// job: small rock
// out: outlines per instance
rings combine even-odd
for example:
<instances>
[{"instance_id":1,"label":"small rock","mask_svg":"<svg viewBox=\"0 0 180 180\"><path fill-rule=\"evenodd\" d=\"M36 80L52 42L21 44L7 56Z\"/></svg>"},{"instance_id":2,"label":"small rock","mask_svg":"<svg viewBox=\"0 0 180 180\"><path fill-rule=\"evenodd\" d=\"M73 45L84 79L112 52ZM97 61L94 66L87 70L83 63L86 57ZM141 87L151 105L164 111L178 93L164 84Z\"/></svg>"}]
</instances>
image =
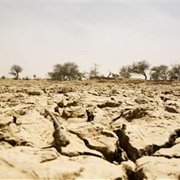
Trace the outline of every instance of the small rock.
<instances>
[{"instance_id":1,"label":"small rock","mask_svg":"<svg viewBox=\"0 0 180 180\"><path fill-rule=\"evenodd\" d=\"M179 113L179 112L176 107L172 106L165 106L165 110L171 113Z\"/></svg>"}]
</instances>

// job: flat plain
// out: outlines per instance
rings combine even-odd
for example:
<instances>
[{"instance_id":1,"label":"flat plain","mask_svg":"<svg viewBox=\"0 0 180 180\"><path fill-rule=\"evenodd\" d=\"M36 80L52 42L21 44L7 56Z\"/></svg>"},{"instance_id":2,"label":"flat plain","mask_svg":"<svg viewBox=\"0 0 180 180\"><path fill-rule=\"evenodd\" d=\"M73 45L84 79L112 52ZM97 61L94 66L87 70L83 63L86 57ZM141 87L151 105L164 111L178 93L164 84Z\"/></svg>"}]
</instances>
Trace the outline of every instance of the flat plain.
<instances>
[{"instance_id":1,"label":"flat plain","mask_svg":"<svg viewBox=\"0 0 180 180\"><path fill-rule=\"evenodd\" d=\"M180 179L180 82L176 81L156 81L132 79L103 79L80 81L68 81L62 82L46 80L22 80L0 79L0 179L110 179ZM55 130L53 120L51 116L47 114L45 110L48 110L65 129L65 134L62 134L69 140L69 144L62 146L60 152L55 148L53 134Z\"/></svg>"}]
</instances>

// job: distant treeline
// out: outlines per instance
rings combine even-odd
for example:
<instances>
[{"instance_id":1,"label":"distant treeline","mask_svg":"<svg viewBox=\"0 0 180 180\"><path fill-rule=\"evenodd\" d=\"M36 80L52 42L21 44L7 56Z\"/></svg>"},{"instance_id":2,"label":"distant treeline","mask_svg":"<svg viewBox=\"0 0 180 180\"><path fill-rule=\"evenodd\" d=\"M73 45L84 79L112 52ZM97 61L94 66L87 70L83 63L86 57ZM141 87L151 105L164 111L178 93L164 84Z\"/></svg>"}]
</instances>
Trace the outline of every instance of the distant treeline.
<instances>
[{"instance_id":1,"label":"distant treeline","mask_svg":"<svg viewBox=\"0 0 180 180\"><path fill-rule=\"evenodd\" d=\"M170 67L166 65L161 64L163 65L155 66L151 67L151 65L145 60L141 60L143 61L134 62L131 64L126 66L122 66L119 70L118 74L111 72L106 76L102 75L100 75L97 64L94 64L92 68L91 68L89 72L81 72L77 64L73 62L67 62L63 64L56 64L53 66L53 70L52 72L48 72L48 75L49 79L54 80L64 81L77 80L101 78L107 79L118 78L132 78L134 74L135 75L141 75L145 78L143 79L148 79L148 74L150 78L150 80L180 80L180 64L175 64ZM14 79L19 79L19 75L23 70L22 66L17 65L13 65L10 69L9 75L13 75ZM34 79L38 79L34 73L33 78ZM27 80L31 78L27 77L24 77L26 78L21 78ZM3 76L2 75L1 79L5 79L7 77Z\"/></svg>"}]
</instances>

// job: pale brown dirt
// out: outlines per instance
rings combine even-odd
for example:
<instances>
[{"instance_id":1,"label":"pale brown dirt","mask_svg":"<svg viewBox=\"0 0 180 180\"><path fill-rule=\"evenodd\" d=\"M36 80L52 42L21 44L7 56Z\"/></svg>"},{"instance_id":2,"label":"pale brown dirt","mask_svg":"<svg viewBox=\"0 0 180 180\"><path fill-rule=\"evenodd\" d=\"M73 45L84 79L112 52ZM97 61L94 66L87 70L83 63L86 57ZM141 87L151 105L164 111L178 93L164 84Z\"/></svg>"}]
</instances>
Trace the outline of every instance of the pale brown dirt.
<instances>
[{"instance_id":1,"label":"pale brown dirt","mask_svg":"<svg viewBox=\"0 0 180 180\"><path fill-rule=\"evenodd\" d=\"M106 80L102 79L82 81L62 82L43 80L14 80L6 79L0 81L0 179L134 179L180 179L180 82L174 81L147 81L134 79L128 80L117 79L115 80ZM45 113L45 109L49 110L65 128L66 132L66 136L70 143L59 152L52 146L54 129L51 117ZM90 111L94 116L93 121L87 122L87 115L86 110ZM13 123L13 116L17 118L17 122Z\"/></svg>"}]
</instances>

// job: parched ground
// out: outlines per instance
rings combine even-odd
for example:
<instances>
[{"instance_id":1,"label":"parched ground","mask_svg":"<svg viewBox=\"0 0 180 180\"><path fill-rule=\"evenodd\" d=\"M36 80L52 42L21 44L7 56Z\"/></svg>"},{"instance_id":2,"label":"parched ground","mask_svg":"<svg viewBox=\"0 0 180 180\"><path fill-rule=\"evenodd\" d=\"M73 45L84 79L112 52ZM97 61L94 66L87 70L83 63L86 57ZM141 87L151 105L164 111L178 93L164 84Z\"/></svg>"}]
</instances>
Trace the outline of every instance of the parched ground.
<instances>
[{"instance_id":1,"label":"parched ground","mask_svg":"<svg viewBox=\"0 0 180 180\"><path fill-rule=\"evenodd\" d=\"M174 81L157 81L131 80L106 80L100 79L98 80L63 82L56 82L44 80L17 80L0 80L0 179L86 179L130 179L134 180L149 179L180 179L180 82ZM49 111L59 122L65 129L65 135L70 143L62 147L60 152L53 145L54 140L53 135L54 129L52 117L46 113L45 109ZM91 117L87 114L90 112ZM88 122L88 115L90 119Z\"/></svg>"}]
</instances>

